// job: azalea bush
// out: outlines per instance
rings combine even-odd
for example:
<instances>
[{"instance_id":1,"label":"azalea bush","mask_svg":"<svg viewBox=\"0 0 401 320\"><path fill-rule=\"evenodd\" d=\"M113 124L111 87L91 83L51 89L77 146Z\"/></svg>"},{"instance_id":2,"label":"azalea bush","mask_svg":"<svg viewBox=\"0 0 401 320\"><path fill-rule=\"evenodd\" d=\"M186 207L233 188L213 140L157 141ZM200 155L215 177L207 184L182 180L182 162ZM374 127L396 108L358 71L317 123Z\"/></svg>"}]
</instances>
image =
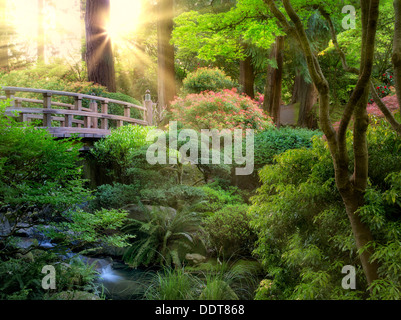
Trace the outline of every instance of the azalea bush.
<instances>
[{"instance_id":1,"label":"azalea bush","mask_svg":"<svg viewBox=\"0 0 401 320\"><path fill-rule=\"evenodd\" d=\"M271 119L267 117L254 101L248 97L243 96L238 93L236 89L226 89L221 92L206 91L200 94L190 94L183 98L178 98L172 102L170 116L170 120L175 120L181 123L185 128L198 130L205 129L249 129L262 130L267 127L273 126Z\"/></svg>"},{"instance_id":2,"label":"azalea bush","mask_svg":"<svg viewBox=\"0 0 401 320\"><path fill-rule=\"evenodd\" d=\"M380 78L381 85L376 86L376 90L379 97L382 98L383 98L391 94L391 88L394 84L394 80L392 75L390 74L392 73L384 73ZM373 104L374 102L373 98L370 98L369 103L369 104Z\"/></svg>"}]
</instances>

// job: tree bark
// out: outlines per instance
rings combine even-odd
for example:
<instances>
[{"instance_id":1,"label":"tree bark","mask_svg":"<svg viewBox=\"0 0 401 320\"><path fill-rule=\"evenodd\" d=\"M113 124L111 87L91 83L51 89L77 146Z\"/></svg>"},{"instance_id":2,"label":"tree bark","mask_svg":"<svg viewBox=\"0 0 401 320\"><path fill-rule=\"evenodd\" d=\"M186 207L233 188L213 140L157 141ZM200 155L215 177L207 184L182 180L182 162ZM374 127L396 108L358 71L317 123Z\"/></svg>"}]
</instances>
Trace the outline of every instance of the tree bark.
<instances>
[{"instance_id":1,"label":"tree bark","mask_svg":"<svg viewBox=\"0 0 401 320\"><path fill-rule=\"evenodd\" d=\"M268 68L266 84L265 89L265 95L264 99L263 108L273 119L275 123L278 128L280 127L280 117L281 101L283 70L283 60L284 40L284 36L276 37L276 42L273 46L270 58L276 60L277 64L277 69L270 66Z\"/></svg>"},{"instance_id":2,"label":"tree bark","mask_svg":"<svg viewBox=\"0 0 401 320\"><path fill-rule=\"evenodd\" d=\"M156 6L157 14L157 27L158 49L158 104L159 112L165 108L169 111L170 105L176 94L175 75L174 60L175 62L174 48L172 44L170 44L171 36L173 28L174 6L174 0L159 0Z\"/></svg>"},{"instance_id":3,"label":"tree bark","mask_svg":"<svg viewBox=\"0 0 401 320\"><path fill-rule=\"evenodd\" d=\"M401 0L394 0L393 4L395 13L394 35L393 46L393 52L392 59L394 70L394 79L397 97L400 110L401 112Z\"/></svg>"},{"instance_id":4,"label":"tree bark","mask_svg":"<svg viewBox=\"0 0 401 320\"><path fill-rule=\"evenodd\" d=\"M254 100L255 96L254 89L255 75L251 57L247 56L245 60L241 61L240 62L240 77L239 82L242 88L242 92Z\"/></svg>"},{"instance_id":5,"label":"tree bark","mask_svg":"<svg viewBox=\"0 0 401 320\"><path fill-rule=\"evenodd\" d=\"M312 129L317 129L317 119L314 113L314 107L318 100L318 92L315 86L312 82L308 83L301 74L297 74L295 78L294 83L293 94L291 104L299 103L299 113L297 125L301 127Z\"/></svg>"},{"instance_id":6,"label":"tree bark","mask_svg":"<svg viewBox=\"0 0 401 320\"><path fill-rule=\"evenodd\" d=\"M107 87L109 92L116 92L116 87L114 61L112 49L112 44L111 39L107 32L106 27L110 17L110 0L87 0L86 7L85 21L86 31L86 59L88 71L88 80L95 83Z\"/></svg>"},{"instance_id":7,"label":"tree bark","mask_svg":"<svg viewBox=\"0 0 401 320\"><path fill-rule=\"evenodd\" d=\"M6 0L0 0L0 68L7 70L9 70L9 43L10 39L9 34L9 30L10 26L7 25L6 20Z\"/></svg>"}]
</instances>

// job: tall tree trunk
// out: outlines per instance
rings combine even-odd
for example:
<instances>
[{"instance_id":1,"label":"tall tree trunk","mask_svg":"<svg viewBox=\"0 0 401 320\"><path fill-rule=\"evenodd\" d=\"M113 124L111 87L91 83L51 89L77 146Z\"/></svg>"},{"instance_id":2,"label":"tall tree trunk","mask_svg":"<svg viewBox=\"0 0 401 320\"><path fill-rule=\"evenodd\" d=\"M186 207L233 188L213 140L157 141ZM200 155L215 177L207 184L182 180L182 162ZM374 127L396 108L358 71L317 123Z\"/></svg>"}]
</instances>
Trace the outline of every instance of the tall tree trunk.
<instances>
[{"instance_id":1,"label":"tall tree trunk","mask_svg":"<svg viewBox=\"0 0 401 320\"><path fill-rule=\"evenodd\" d=\"M110 17L110 0L87 0L86 7L85 21L86 31L86 59L88 71L88 80L95 83L105 86L109 92L116 92L116 87L114 61L111 39L107 32L106 27Z\"/></svg>"},{"instance_id":2,"label":"tall tree trunk","mask_svg":"<svg viewBox=\"0 0 401 320\"><path fill-rule=\"evenodd\" d=\"M273 119L277 127L279 128L281 123L280 120L281 98L282 88L283 66L284 37L281 36L276 38L276 41L272 49L270 59L275 60L277 64L277 69L270 66L268 68L266 84L265 89L265 95L264 99L263 108Z\"/></svg>"},{"instance_id":3,"label":"tall tree trunk","mask_svg":"<svg viewBox=\"0 0 401 320\"><path fill-rule=\"evenodd\" d=\"M294 79L294 82L292 91L291 104L294 104L300 101L301 88L303 80L303 77L299 71L298 70Z\"/></svg>"},{"instance_id":4,"label":"tall tree trunk","mask_svg":"<svg viewBox=\"0 0 401 320\"><path fill-rule=\"evenodd\" d=\"M44 1L46 0L38 0L38 29L37 50L37 58L38 62L43 62L45 59L45 42L44 19Z\"/></svg>"},{"instance_id":5,"label":"tall tree trunk","mask_svg":"<svg viewBox=\"0 0 401 320\"><path fill-rule=\"evenodd\" d=\"M254 99L255 95L254 90L255 75L251 57L247 56L244 60L240 61L240 77L239 82L242 88L242 92L251 98Z\"/></svg>"},{"instance_id":6,"label":"tall tree trunk","mask_svg":"<svg viewBox=\"0 0 401 320\"><path fill-rule=\"evenodd\" d=\"M9 68L9 43L10 39L9 34L10 29L9 31L10 26L7 25L7 19L6 21L7 16L6 7L6 0L0 0L0 68L8 70Z\"/></svg>"},{"instance_id":7,"label":"tall tree trunk","mask_svg":"<svg viewBox=\"0 0 401 320\"><path fill-rule=\"evenodd\" d=\"M318 92L313 82L307 82L301 74L297 74L294 81L294 87L293 91L292 104L299 102L299 113L297 125L303 127L311 129L317 129L317 119L314 113L314 107L318 99Z\"/></svg>"},{"instance_id":8,"label":"tall tree trunk","mask_svg":"<svg viewBox=\"0 0 401 320\"><path fill-rule=\"evenodd\" d=\"M400 110L401 112L401 0L394 0L395 21L394 28L393 52L392 59L394 68L394 72L395 86Z\"/></svg>"},{"instance_id":9,"label":"tall tree trunk","mask_svg":"<svg viewBox=\"0 0 401 320\"><path fill-rule=\"evenodd\" d=\"M174 0L159 0L156 6L157 14L157 27L158 49L158 104L159 112L165 108L169 110L171 101L173 100L176 94L175 75L174 60L175 62L174 47L170 42L173 28L174 6Z\"/></svg>"}]
</instances>

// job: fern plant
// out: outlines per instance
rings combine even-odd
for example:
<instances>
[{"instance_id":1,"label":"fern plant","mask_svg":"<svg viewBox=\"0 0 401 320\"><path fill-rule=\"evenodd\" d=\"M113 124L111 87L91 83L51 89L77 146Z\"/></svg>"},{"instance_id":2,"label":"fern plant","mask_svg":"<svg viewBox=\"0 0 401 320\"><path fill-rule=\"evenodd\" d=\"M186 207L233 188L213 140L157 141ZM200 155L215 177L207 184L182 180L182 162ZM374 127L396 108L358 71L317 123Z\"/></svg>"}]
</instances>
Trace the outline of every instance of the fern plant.
<instances>
[{"instance_id":1,"label":"fern plant","mask_svg":"<svg viewBox=\"0 0 401 320\"><path fill-rule=\"evenodd\" d=\"M202 231L201 224L201 220L197 213L185 211L185 210L178 211L172 214L158 208L151 210L144 210L148 218L144 221L134 220L124 228L126 232L136 235L136 239L126 250L124 254L124 260L135 268L141 265L147 266L153 264L157 264L165 266L181 266L181 262L186 253L190 252L196 243L201 240L198 236Z\"/></svg>"}]
</instances>

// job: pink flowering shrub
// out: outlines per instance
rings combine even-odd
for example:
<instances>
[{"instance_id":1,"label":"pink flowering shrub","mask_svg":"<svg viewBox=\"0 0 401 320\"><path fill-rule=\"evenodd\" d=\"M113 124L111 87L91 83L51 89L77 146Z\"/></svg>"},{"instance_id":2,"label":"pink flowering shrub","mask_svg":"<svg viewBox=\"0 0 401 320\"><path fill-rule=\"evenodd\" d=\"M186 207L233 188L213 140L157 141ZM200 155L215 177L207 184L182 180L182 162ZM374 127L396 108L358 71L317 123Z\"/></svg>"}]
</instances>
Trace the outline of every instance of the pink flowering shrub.
<instances>
[{"instance_id":1,"label":"pink flowering shrub","mask_svg":"<svg viewBox=\"0 0 401 320\"><path fill-rule=\"evenodd\" d=\"M271 119L264 114L262 109L258 107L257 103L248 97L238 94L236 89L226 89L220 92L206 91L199 94L190 94L183 98L176 98L171 105L170 120L180 122L185 128L198 130L205 129L249 129L262 130L267 127L273 125Z\"/></svg>"},{"instance_id":2,"label":"pink flowering shrub","mask_svg":"<svg viewBox=\"0 0 401 320\"><path fill-rule=\"evenodd\" d=\"M376 86L376 90L379 97L382 98L386 97L391 94L394 83L394 81L393 76L389 73L384 73L380 78L381 83L382 81L382 85ZM368 101L369 104L373 104L374 100L370 93L369 103Z\"/></svg>"},{"instance_id":3,"label":"pink flowering shrub","mask_svg":"<svg viewBox=\"0 0 401 320\"><path fill-rule=\"evenodd\" d=\"M264 94L258 92L258 93L255 94L255 100L258 106L262 108L263 107L264 99Z\"/></svg>"},{"instance_id":4,"label":"pink flowering shrub","mask_svg":"<svg viewBox=\"0 0 401 320\"><path fill-rule=\"evenodd\" d=\"M398 111L399 107L397 97L396 95L392 95L394 96L389 96L382 98L382 102L386 105L389 110L394 113ZM368 115L369 114L379 118L384 118L383 114L380 110L376 103L371 103L367 108Z\"/></svg>"}]
</instances>

